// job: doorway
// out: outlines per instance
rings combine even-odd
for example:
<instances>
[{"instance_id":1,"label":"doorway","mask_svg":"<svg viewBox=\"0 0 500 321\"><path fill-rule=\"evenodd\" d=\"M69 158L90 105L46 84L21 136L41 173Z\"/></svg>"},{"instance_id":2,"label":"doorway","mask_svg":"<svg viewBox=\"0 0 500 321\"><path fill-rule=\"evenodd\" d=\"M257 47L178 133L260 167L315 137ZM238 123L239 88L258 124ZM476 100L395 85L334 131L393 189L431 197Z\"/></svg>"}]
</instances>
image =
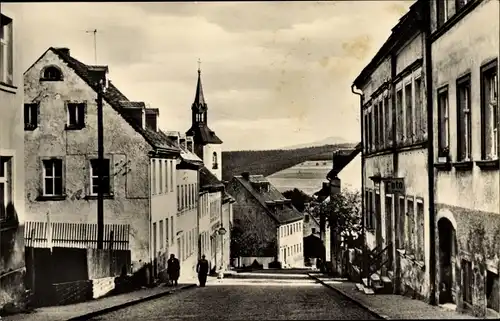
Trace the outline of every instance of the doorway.
<instances>
[{"instance_id":1,"label":"doorway","mask_svg":"<svg viewBox=\"0 0 500 321\"><path fill-rule=\"evenodd\" d=\"M439 303L444 304L449 303L456 304L456 284L455 269L456 253L457 249L455 229L449 220L445 218L441 218L438 222L439 257L440 284L439 285Z\"/></svg>"}]
</instances>

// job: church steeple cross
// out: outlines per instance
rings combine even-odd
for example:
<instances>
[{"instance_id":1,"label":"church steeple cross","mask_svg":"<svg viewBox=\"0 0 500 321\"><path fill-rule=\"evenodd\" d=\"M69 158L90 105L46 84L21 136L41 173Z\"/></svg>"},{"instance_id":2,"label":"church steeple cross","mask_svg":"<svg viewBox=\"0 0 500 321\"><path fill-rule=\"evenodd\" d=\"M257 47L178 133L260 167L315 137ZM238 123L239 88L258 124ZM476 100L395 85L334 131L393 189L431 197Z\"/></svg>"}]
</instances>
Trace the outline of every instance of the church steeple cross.
<instances>
[{"instance_id":1,"label":"church steeple cross","mask_svg":"<svg viewBox=\"0 0 500 321\"><path fill-rule=\"evenodd\" d=\"M198 57L198 73L201 73L201 61Z\"/></svg>"}]
</instances>

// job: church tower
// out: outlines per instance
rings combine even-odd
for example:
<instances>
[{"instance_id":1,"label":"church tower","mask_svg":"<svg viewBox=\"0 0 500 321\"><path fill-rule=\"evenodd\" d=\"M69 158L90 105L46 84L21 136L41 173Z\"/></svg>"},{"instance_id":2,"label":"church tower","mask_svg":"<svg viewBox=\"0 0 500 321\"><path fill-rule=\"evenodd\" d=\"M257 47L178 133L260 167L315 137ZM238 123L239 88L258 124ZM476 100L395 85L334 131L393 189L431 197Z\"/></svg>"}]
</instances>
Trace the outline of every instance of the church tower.
<instances>
[{"instance_id":1,"label":"church tower","mask_svg":"<svg viewBox=\"0 0 500 321\"><path fill-rule=\"evenodd\" d=\"M222 179L222 167L221 146L223 142L216 136L215 132L208 127L208 109L205 100L201 80L201 71L198 67L198 78L194 102L191 107L192 115L192 124L190 129L186 133L187 136L193 136L194 150L197 155L202 159L205 166L208 169L220 180Z\"/></svg>"}]
</instances>

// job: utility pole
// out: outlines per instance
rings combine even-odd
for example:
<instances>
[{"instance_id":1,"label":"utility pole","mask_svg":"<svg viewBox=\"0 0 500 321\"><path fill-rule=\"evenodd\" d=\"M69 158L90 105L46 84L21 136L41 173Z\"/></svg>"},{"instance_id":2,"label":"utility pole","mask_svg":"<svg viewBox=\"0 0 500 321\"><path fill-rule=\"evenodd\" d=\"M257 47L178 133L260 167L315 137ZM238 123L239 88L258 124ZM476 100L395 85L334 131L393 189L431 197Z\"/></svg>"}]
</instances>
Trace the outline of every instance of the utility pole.
<instances>
[{"instance_id":1,"label":"utility pole","mask_svg":"<svg viewBox=\"0 0 500 321\"><path fill-rule=\"evenodd\" d=\"M103 128L103 92L104 80L100 80L102 81L98 84L97 107L97 122L98 156L98 186L97 209L97 249L103 249L104 237L104 200L103 177L104 155Z\"/></svg>"},{"instance_id":2,"label":"utility pole","mask_svg":"<svg viewBox=\"0 0 500 321\"><path fill-rule=\"evenodd\" d=\"M94 52L95 64L97 64L97 54L96 43L97 29L93 29L95 30L87 30L86 33L93 33L94 41Z\"/></svg>"}]
</instances>

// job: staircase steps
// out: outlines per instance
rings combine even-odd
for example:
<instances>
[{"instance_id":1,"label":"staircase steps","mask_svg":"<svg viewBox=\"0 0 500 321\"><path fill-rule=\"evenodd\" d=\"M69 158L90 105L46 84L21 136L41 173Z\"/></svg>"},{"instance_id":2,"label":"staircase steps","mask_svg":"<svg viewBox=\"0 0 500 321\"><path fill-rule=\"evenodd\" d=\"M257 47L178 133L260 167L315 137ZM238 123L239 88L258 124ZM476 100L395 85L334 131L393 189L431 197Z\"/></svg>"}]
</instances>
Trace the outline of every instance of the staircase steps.
<instances>
[{"instance_id":1,"label":"staircase steps","mask_svg":"<svg viewBox=\"0 0 500 321\"><path fill-rule=\"evenodd\" d=\"M374 295L375 293L373 289L366 287L364 287L363 292L367 295Z\"/></svg>"}]
</instances>

